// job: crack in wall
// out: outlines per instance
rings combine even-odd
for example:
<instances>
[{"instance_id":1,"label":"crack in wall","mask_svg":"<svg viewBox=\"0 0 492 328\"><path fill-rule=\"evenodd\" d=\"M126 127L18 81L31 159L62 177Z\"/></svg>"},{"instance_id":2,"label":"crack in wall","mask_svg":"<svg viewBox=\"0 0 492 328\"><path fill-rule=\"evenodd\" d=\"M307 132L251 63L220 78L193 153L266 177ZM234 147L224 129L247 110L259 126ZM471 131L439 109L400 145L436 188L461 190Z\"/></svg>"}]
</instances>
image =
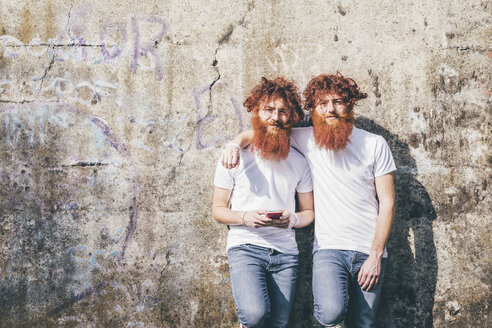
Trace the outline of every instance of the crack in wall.
<instances>
[{"instance_id":1,"label":"crack in wall","mask_svg":"<svg viewBox=\"0 0 492 328\"><path fill-rule=\"evenodd\" d=\"M18 104L33 103L38 101L35 100L24 100L20 101L8 100L4 100L0 99L0 103L5 103Z\"/></svg>"},{"instance_id":2,"label":"crack in wall","mask_svg":"<svg viewBox=\"0 0 492 328\"><path fill-rule=\"evenodd\" d=\"M166 181L165 184L169 186L175 181L176 176L176 169L181 166L182 161L186 152L190 150L191 146L191 143L190 143L187 149L186 149L178 156L180 157L178 163L174 165L170 172L166 175L165 180Z\"/></svg>"},{"instance_id":3,"label":"crack in wall","mask_svg":"<svg viewBox=\"0 0 492 328\"><path fill-rule=\"evenodd\" d=\"M73 9L74 3L72 1L68 14L67 25L67 29L68 37L69 35L70 39L74 39L74 37L72 37L71 32L70 22L72 9Z\"/></svg>"},{"instance_id":4,"label":"crack in wall","mask_svg":"<svg viewBox=\"0 0 492 328\"><path fill-rule=\"evenodd\" d=\"M55 58L53 57L50 62L48 66L45 70L43 75L40 80L40 82L39 89L37 90L42 90L42 86L45 79L50 69L52 68Z\"/></svg>"},{"instance_id":5,"label":"crack in wall","mask_svg":"<svg viewBox=\"0 0 492 328\"><path fill-rule=\"evenodd\" d=\"M103 44L91 44L79 43L71 42L73 43L61 44L40 43L33 44L35 45L33 46L42 46L50 48L74 47L97 47L101 48L106 46ZM3 47L8 48L28 48L32 46L28 44L24 44L22 45L6 45Z\"/></svg>"},{"instance_id":6,"label":"crack in wall","mask_svg":"<svg viewBox=\"0 0 492 328\"><path fill-rule=\"evenodd\" d=\"M108 163L96 162L85 162L81 161L73 164L66 164L61 166L64 167L86 167L101 166L105 166L109 165Z\"/></svg>"},{"instance_id":7,"label":"crack in wall","mask_svg":"<svg viewBox=\"0 0 492 328\"><path fill-rule=\"evenodd\" d=\"M488 49L475 46L449 46L451 47L446 47L445 49L461 51L470 51L482 53L486 53L490 50Z\"/></svg>"},{"instance_id":8,"label":"crack in wall","mask_svg":"<svg viewBox=\"0 0 492 328\"><path fill-rule=\"evenodd\" d=\"M162 276L164 272L170 264L171 261L170 260L171 249L169 249L166 253L165 257L166 263L160 273L160 276Z\"/></svg>"},{"instance_id":9,"label":"crack in wall","mask_svg":"<svg viewBox=\"0 0 492 328\"><path fill-rule=\"evenodd\" d=\"M218 45L215 50L214 57L212 63L212 67L215 67L217 74L216 78L210 83L209 88L209 99L208 110L207 117L211 111L210 107L212 103L212 93L214 85L218 82L221 77L220 69L218 64L219 64L217 57L219 49L221 48L222 44L227 43L230 39L237 26L244 26L244 21L245 23L246 18L255 7L255 2L253 1L248 3L248 7L246 11L235 25L230 25L224 35L222 35L218 41Z\"/></svg>"},{"instance_id":10,"label":"crack in wall","mask_svg":"<svg viewBox=\"0 0 492 328\"><path fill-rule=\"evenodd\" d=\"M246 18L254 8L255 6L255 2L253 1L249 3L248 2L248 7L245 13L240 19L237 24L233 25L233 24L230 25L227 30L218 41L219 47L224 43L227 43L232 35L234 31L237 26L244 26L244 21L245 23Z\"/></svg>"}]
</instances>

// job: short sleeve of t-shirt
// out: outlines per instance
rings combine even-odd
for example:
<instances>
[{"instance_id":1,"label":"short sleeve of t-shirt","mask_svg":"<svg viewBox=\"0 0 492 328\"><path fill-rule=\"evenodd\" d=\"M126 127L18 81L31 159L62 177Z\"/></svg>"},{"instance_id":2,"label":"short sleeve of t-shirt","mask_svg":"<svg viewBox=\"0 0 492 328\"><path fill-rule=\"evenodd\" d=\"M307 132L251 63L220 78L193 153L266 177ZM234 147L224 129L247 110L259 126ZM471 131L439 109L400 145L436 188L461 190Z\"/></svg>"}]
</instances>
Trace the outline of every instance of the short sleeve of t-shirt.
<instances>
[{"instance_id":1,"label":"short sleeve of t-shirt","mask_svg":"<svg viewBox=\"0 0 492 328\"><path fill-rule=\"evenodd\" d=\"M396 166L390 149L387 143L383 137L379 136L377 139L375 153L375 159L373 171L374 173L374 177L379 177L396 170Z\"/></svg>"},{"instance_id":2,"label":"short sleeve of t-shirt","mask_svg":"<svg viewBox=\"0 0 492 328\"><path fill-rule=\"evenodd\" d=\"M308 164L306 160L304 158L304 165L302 173L301 178L296 188L296 192L303 193L310 192L313 190L313 186L310 169Z\"/></svg>"},{"instance_id":3,"label":"short sleeve of t-shirt","mask_svg":"<svg viewBox=\"0 0 492 328\"><path fill-rule=\"evenodd\" d=\"M220 160L219 159L216 169L214 180L214 185L217 187L224 189L232 190L234 187L234 174L237 169L238 168L232 169L228 169L223 166L220 162Z\"/></svg>"},{"instance_id":4,"label":"short sleeve of t-shirt","mask_svg":"<svg viewBox=\"0 0 492 328\"><path fill-rule=\"evenodd\" d=\"M303 154L305 154L307 150L307 146L308 142L309 139L312 134L311 129L312 131L312 127L301 127L297 128L293 128L291 131L290 139L291 143L291 147L292 146L298 150Z\"/></svg>"}]
</instances>

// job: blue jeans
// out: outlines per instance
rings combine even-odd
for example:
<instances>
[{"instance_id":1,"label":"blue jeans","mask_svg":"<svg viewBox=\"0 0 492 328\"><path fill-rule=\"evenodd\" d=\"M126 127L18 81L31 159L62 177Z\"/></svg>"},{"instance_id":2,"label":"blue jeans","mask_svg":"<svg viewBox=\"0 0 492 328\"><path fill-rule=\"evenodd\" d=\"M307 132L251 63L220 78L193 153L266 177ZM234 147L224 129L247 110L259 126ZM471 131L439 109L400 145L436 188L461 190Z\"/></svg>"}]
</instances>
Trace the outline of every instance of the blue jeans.
<instances>
[{"instance_id":1,"label":"blue jeans","mask_svg":"<svg viewBox=\"0 0 492 328\"><path fill-rule=\"evenodd\" d=\"M336 325L345 320L346 328L365 327L375 327L377 308L381 293L386 262L383 257L381 264L381 271L378 285L367 292L362 290L357 281L360 268L364 262L368 257L368 255L360 252L343 250L329 249L320 249L315 252L313 256L313 285L314 307L314 315L317 321L324 326L331 327Z\"/></svg>"},{"instance_id":2,"label":"blue jeans","mask_svg":"<svg viewBox=\"0 0 492 328\"><path fill-rule=\"evenodd\" d=\"M240 322L247 328L256 327L287 327L294 298L298 265L298 255L284 254L272 249L249 244L246 244L230 248L228 254L232 289Z\"/></svg>"}]
</instances>

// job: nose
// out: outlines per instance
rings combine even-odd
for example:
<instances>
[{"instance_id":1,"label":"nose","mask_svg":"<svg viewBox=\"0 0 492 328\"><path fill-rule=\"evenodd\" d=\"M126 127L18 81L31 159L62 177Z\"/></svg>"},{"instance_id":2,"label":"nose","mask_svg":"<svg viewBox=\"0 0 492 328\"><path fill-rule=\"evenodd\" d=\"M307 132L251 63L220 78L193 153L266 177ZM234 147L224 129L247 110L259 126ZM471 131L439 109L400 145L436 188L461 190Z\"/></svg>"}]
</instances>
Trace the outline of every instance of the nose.
<instances>
[{"instance_id":1,"label":"nose","mask_svg":"<svg viewBox=\"0 0 492 328\"><path fill-rule=\"evenodd\" d=\"M278 121L279 117L279 115L278 111L273 111L271 115L271 119L275 121Z\"/></svg>"},{"instance_id":2,"label":"nose","mask_svg":"<svg viewBox=\"0 0 492 328\"><path fill-rule=\"evenodd\" d=\"M335 107L331 101L329 102L328 102L326 106L326 110L328 113L332 113L336 111L335 108Z\"/></svg>"}]
</instances>

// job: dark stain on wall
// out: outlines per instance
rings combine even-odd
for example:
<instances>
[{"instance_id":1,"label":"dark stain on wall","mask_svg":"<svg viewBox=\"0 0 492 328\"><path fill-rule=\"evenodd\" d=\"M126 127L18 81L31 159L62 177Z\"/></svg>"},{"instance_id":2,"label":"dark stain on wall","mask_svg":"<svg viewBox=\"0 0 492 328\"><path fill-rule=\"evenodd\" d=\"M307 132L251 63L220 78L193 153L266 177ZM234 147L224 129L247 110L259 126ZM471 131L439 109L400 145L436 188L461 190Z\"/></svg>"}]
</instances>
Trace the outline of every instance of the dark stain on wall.
<instances>
[{"instance_id":1,"label":"dark stain on wall","mask_svg":"<svg viewBox=\"0 0 492 328\"><path fill-rule=\"evenodd\" d=\"M388 244L388 259L381 303L378 314L378 327L433 327L433 312L438 266L432 223L436 218L436 213L432 202L424 186L416 179L414 175L400 168L415 168L416 164L410 153L409 146L395 135L372 120L364 117L359 117L356 121L356 126L376 134L383 136L391 148L398 169L395 175L396 207L395 219ZM409 239L410 232L413 234L413 251Z\"/></svg>"},{"instance_id":2,"label":"dark stain on wall","mask_svg":"<svg viewBox=\"0 0 492 328\"><path fill-rule=\"evenodd\" d=\"M46 313L49 307L65 297L64 292L67 288L75 271L74 263L69 259L66 250L78 243L81 239L79 230L76 225L65 225L75 218L63 202L73 191L66 183L67 173L56 170L48 170L49 167L57 167L60 163L53 155L61 150L49 145L39 150L30 149L27 138L19 143L13 157L3 148L0 176L3 187L0 193L2 224L6 229L2 231L4 245L8 246L9 254L1 254L5 257L0 285L0 326L9 327L25 327L26 322L32 322L32 326L37 326L36 321L37 315Z\"/></svg>"}]
</instances>

